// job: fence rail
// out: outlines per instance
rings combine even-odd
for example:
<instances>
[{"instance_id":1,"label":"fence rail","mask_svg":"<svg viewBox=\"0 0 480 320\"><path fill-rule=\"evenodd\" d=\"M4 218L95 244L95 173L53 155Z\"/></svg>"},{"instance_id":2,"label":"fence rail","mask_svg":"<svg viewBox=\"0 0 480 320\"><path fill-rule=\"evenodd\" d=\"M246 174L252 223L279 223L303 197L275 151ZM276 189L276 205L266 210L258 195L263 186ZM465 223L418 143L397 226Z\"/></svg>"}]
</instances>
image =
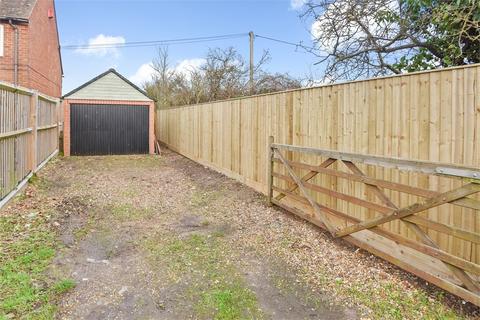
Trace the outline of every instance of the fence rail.
<instances>
[{"instance_id":1,"label":"fence rail","mask_svg":"<svg viewBox=\"0 0 480 320\"><path fill-rule=\"evenodd\" d=\"M26 182L32 174L41 168L45 162L58 152L59 126L59 100L39 94L34 91L13 86L7 83L0 82L0 208L5 205Z\"/></svg>"},{"instance_id":2,"label":"fence rail","mask_svg":"<svg viewBox=\"0 0 480 320\"><path fill-rule=\"evenodd\" d=\"M319 171L308 183L318 186L312 194L312 200L335 211L346 213L357 221L367 221L392 211L391 204L383 202L375 203L377 195L371 191L374 184L383 189L386 197L400 209L423 200L435 197L462 186L462 179L473 179L480 169L480 64L467 66L303 89L162 110L157 113L156 136L173 150L242 182L265 194L269 192L269 160L268 136L274 136L276 144L290 146L307 146L315 150L322 149L323 154L300 152L286 147L282 154L298 177L302 177L315 169ZM430 209L418 214L406 216L402 219L417 225L444 252L476 265L480 264L480 222L477 193ZM399 218L382 224L384 230L415 242L419 234ZM275 187L288 191L295 184L285 166L274 172L278 181ZM383 236L374 233L370 241L388 248L395 244L387 242ZM461 286L448 268L439 263L445 277ZM319 157L325 161L338 156L344 159L319 167ZM372 233L370 228L344 237L354 240L365 233ZM365 175L356 174L345 166L350 161ZM411 159L419 159L414 165L422 170L402 170L412 165ZM430 265L426 264L425 269L417 266L416 275L429 269ZM285 206L293 197L286 197L280 202ZM287 180L278 179L278 173L291 179ZM443 173L461 176L456 179ZM385 159L396 160L392 163L385 163ZM417 251L407 251L414 257ZM360 155L372 155L367 158Z\"/></svg>"}]
</instances>

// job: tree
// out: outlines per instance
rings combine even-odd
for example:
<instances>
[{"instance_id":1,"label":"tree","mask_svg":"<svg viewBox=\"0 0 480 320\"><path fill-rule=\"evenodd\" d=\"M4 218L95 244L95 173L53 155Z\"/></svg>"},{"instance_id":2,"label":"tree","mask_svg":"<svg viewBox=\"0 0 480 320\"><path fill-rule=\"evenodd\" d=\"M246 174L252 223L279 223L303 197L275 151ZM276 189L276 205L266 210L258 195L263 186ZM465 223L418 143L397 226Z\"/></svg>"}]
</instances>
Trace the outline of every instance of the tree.
<instances>
[{"instance_id":1,"label":"tree","mask_svg":"<svg viewBox=\"0 0 480 320\"><path fill-rule=\"evenodd\" d=\"M183 85L184 79L170 67L170 62L168 48L159 48L157 56L153 60L151 66L154 71L151 81L144 84L144 88L148 95L157 101L158 105L166 107L174 105L174 101L178 98L175 95Z\"/></svg>"},{"instance_id":2,"label":"tree","mask_svg":"<svg viewBox=\"0 0 480 320\"><path fill-rule=\"evenodd\" d=\"M343 79L354 79L394 73L399 73L480 62L480 0L308 0L302 15L305 19L313 18L312 33L316 47L309 50L320 58L318 63L325 64L325 77L332 80Z\"/></svg>"},{"instance_id":3,"label":"tree","mask_svg":"<svg viewBox=\"0 0 480 320\"><path fill-rule=\"evenodd\" d=\"M281 91L285 90L290 89L300 88L302 86L301 81L295 78L291 77L288 73L283 74L277 73L273 74L267 73L263 73L265 74L260 75L256 81L255 86L255 91L257 94L261 94Z\"/></svg>"},{"instance_id":4,"label":"tree","mask_svg":"<svg viewBox=\"0 0 480 320\"><path fill-rule=\"evenodd\" d=\"M209 50L203 64L196 68L181 72L176 70L170 63L167 49L161 48L152 64L154 71L153 79L144 85L144 88L149 95L156 100L158 108L167 108L173 106L184 105L226 99L243 96L251 94L249 86L249 68L243 57L233 48L221 49L217 48ZM264 52L254 68L255 93L265 93L301 87L301 82L287 74L273 74L263 70L270 59L269 52Z\"/></svg>"}]
</instances>

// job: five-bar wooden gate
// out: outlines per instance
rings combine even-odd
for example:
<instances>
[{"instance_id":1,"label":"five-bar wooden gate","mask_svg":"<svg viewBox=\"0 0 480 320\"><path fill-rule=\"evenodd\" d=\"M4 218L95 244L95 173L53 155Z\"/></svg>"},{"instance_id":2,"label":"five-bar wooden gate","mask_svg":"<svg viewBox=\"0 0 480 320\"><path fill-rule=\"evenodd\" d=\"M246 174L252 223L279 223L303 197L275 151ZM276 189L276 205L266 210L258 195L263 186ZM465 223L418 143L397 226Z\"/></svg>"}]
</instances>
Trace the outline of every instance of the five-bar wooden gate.
<instances>
[{"instance_id":1,"label":"five-bar wooden gate","mask_svg":"<svg viewBox=\"0 0 480 320\"><path fill-rule=\"evenodd\" d=\"M342 238L468 301L480 306L480 265L452 253L436 242L443 237L451 237L467 243L480 244L480 234L470 229L460 227L431 218L429 211L436 210L441 206L447 205L471 211L475 215L479 215L480 203L477 197L480 192L480 169L454 165L341 152L274 143L273 136L269 139L269 166L268 197L269 203L279 206L327 230L334 237ZM449 190L435 191L428 188L369 176L366 172L371 172L375 170L395 170L411 174L456 179L450 185ZM364 197L359 196L358 192L352 194L339 187L338 180L342 180L362 188ZM392 193L401 194L415 201L407 205L401 207L392 200ZM406 224L409 232L405 234L391 227L391 222ZM318 165L309 164L301 159L321 158ZM324 203L318 202L319 195L329 200ZM362 215L359 211L368 213Z\"/></svg>"}]
</instances>

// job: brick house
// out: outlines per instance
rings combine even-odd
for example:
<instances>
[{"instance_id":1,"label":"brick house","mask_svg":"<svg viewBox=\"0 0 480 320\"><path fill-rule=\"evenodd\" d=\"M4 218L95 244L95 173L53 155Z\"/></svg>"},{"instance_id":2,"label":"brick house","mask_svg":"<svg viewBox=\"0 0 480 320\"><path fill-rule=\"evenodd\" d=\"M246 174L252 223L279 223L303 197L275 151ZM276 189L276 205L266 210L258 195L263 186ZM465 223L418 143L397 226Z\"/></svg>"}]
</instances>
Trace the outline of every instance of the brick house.
<instances>
[{"instance_id":1,"label":"brick house","mask_svg":"<svg viewBox=\"0 0 480 320\"><path fill-rule=\"evenodd\" d=\"M63 74L54 0L0 0L0 81L4 81L35 90L52 97L60 97L62 89L62 78Z\"/></svg>"}]
</instances>

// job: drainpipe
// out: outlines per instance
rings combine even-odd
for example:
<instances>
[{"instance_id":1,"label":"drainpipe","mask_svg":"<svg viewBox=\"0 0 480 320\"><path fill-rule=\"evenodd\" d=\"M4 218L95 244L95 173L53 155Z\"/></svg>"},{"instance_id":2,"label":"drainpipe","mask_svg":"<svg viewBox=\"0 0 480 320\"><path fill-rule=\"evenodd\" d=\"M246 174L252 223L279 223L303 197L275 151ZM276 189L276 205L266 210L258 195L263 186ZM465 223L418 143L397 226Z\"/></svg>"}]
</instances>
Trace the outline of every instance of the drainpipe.
<instances>
[{"instance_id":1,"label":"drainpipe","mask_svg":"<svg viewBox=\"0 0 480 320\"><path fill-rule=\"evenodd\" d=\"M19 31L17 26L12 23L12 20L9 20L9 25L13 28L15 33L14 42L14 82L15 86L18 86L18 73L19 53Z\"/></svg>"}]
</instances>

